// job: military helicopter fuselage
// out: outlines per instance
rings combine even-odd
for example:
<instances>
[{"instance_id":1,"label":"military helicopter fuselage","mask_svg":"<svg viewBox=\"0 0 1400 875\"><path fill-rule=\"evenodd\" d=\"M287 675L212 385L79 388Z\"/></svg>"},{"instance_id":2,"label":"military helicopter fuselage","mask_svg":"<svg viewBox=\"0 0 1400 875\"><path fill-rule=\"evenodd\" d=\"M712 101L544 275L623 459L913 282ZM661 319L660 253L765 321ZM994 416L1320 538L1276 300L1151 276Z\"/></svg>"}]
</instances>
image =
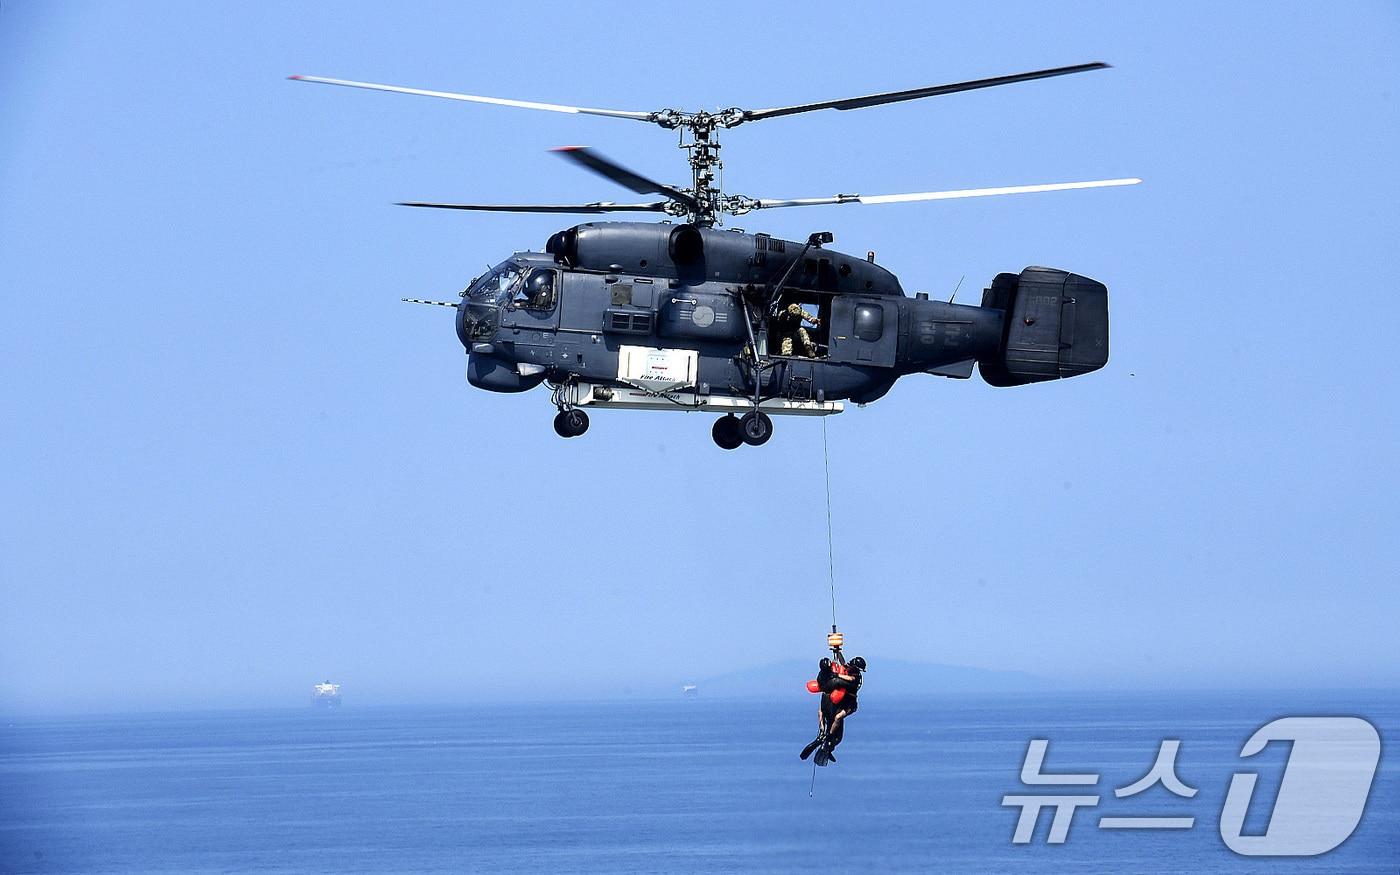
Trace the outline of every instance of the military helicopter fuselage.
<instances>
[{"instance_id":1,"label":"military helicopter fuselage","mask_svg":"<svg viewBox=\"0 0 1400 875\"><path fill-rule=\"evenodd\" d=\"M467 377L472 386L496 392L522 392L549 381L562 407L606 406L681 410L754 411L816 415L837 412L843 399L865 404L883 396L900 376L918 373L966 379L978 363L986 381L1004 387L1081 374L1101 367L1107 360L1107 291L1100 283L1063 271L1037 267L997 277L978 307L906 295L897 277L872 260L769 236L669 223L596 222L578 225L551 236L544 252L519 252L472 282L457 305L456 333L469 354ZM781 354L781 340L765 313L783 310L793 303L819 318L808 330L816 355Z\"/></svg>"},{"instance_id":2,"label":"military helicopter fuselage","mask_svg":"<svg viewBox=\"0 0 1400 875\"><path fill-rule=\"evenodd\" d=\"M718 229L723 217L764 209L857 204L892 204L1126 186L1142 180L1126 178L954 190L778 199L724 193L720 187L719 131L769 119L824 110L853 110L1105 69L1109 65L1095 62L968 81L765 109L635 111L537 102L312 76L290 78L345 87L551 112L622 119L679 131L692 175L688 188L656 181L583 146L556 149L558 155L635 193L661 197L637 203L533 204L406 202L406 206L448 210L563 214L660 213L682 222L588 222L552 234L543 252L519 252L472 282L457 302L408 300L457 308L457 335L468 352L467 379L475 387L498 392L524 392L545 383L552 387L556 432L572 438L588 429L587 407L719 411L712 435L722 448L764 444L772 434L771 414L826 415L842 411L844 400L864 404L881 398L901 376L921 373L966 380L976 367L993 386L1012 386L1082 374L1104 366L1108 355L1107 289L1098 282L1061 270L1035 267L995 277L978 307L907 296L896 276L873 262L824 248L833 235L820 231L801 244L764 235Z\"/></svg>"}]
</instances>

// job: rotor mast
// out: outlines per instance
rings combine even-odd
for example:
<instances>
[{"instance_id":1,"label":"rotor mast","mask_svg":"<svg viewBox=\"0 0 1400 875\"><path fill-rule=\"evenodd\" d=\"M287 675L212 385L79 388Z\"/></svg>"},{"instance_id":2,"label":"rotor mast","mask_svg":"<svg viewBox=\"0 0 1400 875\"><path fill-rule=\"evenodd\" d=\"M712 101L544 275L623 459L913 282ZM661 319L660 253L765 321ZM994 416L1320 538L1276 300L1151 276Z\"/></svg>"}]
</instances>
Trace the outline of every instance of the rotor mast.
<instances>
[{"instance_id":1,"label":"rotor mast","mask_svg":"<svg viewBox=\"0 0 1400 875\"><path fill-rule=\"evenodd\" d=\"M668 212L677 216L687 216L690 223L707 228L719 222L719 215L727 211L727 199L716 182L723 165L719 155L718 129L739 125L745 118L744 111L736 107L712 113L704 111L689 113L671 109L662 110L652 114L650 120L666 129L678 129L682 132L679 148L686 151L692 170L692 186L687 192L694 197L695 207L677 203L669 204ZM690 141L686 142L686 132L690 133Z\"/></svg>"}]
</instances>

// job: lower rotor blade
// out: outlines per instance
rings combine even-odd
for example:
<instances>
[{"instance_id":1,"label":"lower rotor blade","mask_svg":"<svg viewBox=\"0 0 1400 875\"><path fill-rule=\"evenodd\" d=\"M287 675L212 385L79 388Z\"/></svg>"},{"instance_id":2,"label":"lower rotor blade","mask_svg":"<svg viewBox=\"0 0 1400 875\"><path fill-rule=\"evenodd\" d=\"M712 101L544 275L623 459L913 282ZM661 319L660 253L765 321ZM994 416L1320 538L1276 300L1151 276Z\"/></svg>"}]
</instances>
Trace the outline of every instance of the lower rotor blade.
<instances>
[{"instance_id":1,"label":"lower rotor blade","mask_svg":"<svg viewBox=\"0 0 1400 875\"><path fill-rule=\"evenodd\" d=\"M949 191L866 196L861 196L861 202L870 204L953 199L1014 194L1122 186L1139 184L1142 180L1138 178L1124 178L1120 179L1002 187Z\"/></svg>"},{"instance_id":2,"label":"lower rotor blade","mask_svg":"<svg viewBox=\"0 0 1400 875\"><path fill-rule=\"evenodd\" d=\"M760 199L753 202L752 209L856 203L877 204L956 199L1015 194L1134 185L1143 181L1137 177L1118 179L958 190L880 195L838 195L834 197L793 199Z\"/></svg>"},{"instance_id":3,"label":"lower rotor blade","mask_svg":"<svg viewBox=\"0 0 1400 875\"><path fill-rule=\"evenodd\" d=\"M577 205L543 205L471 204L420 202L400 202L395 205L426 208L475 211L535 213L558 213L595 214L613 212L665 212L666 202L659 202L639 204L619 204L608 202L600 202Z\"/></svg>"},{"instance_id":4,"label":"lower rotor blade","mask_svg":"<svg viewBox=\"0 0 1400 875\"><path fill-rule=\"evenodd\" d=\"M571 146L554 149L555 153L615 182L637 193L652 194L662 194L692 209L698 204L691 195L638 174L603 156L596 151L586 147Z\"/></svg>"}]
</instances>

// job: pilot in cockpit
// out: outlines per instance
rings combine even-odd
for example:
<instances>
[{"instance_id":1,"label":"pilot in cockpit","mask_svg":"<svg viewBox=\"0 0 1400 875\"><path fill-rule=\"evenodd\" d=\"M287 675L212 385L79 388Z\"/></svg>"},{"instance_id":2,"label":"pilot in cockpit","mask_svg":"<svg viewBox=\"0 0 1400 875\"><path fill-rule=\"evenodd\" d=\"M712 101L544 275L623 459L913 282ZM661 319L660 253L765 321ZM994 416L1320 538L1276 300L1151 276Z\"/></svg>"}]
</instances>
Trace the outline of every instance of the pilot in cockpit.
<instances>
[{"instance_id":1,"label":"pilot in cockpit","mask_svg":"<svg viewBox=\"0 0 1400 875\"><path fill-rule=\"evenodd\" d=\"M534 270L513 296L512 305L517 308L541 310L552 310L554 298L554 272L546 269Z\"/></svg>"}]
</instances>

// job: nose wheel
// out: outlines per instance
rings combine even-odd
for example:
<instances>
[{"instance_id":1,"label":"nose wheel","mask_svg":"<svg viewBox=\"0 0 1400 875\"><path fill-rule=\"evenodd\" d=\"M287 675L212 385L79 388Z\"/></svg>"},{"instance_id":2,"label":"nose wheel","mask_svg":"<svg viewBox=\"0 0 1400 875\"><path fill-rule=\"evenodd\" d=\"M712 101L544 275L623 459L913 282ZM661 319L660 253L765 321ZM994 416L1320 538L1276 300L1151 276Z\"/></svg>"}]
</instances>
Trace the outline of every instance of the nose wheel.
<instances>
[{"instance_id":1,"label":"nose wheel","mask_svg":"<svg viewBox=\"0 0 1400 875\"><path fill-rule=\"evenodd\" d=\"M576 408L571 408L558 413L554 419L554 429L559 436L567 438L577 437L585 433L589 426L589 418L585 412Z\"/></svg>"}]
</instances>

